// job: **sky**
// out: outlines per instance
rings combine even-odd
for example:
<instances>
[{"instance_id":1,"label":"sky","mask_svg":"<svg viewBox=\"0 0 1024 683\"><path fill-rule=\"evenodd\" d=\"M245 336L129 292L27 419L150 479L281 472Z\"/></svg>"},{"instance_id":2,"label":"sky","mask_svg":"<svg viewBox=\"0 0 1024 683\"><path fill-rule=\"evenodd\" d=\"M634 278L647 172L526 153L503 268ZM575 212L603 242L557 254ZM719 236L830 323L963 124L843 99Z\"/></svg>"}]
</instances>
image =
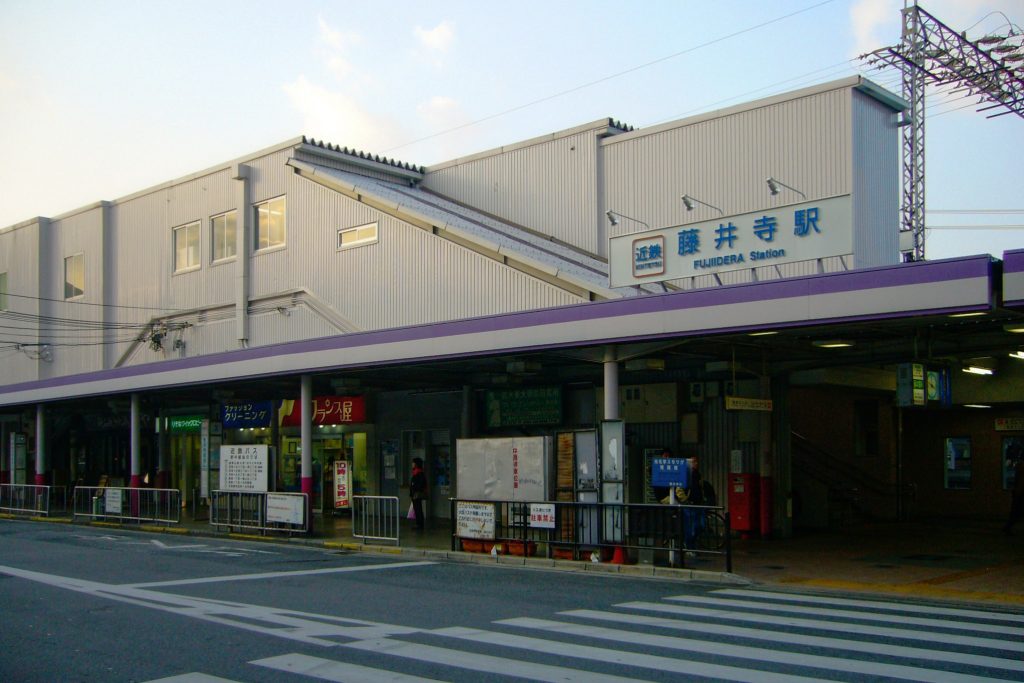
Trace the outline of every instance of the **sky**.
<instances>
[{"instance_id":1,"label":"sky","mask_svg":"<svg viewBox=\"0 0 1024 683\"><path fill-rule=\"evenodd\" d=\"M412 1L299 0L292 2L253 0L0 0L0 227L41 215L52 217L101 200L112 200L303 135L418 165L430 165L608 117L641 128L860 73L899 93L899 75L871 70L858 56L899 42L903 0L622 0ZM990 119L957 95L929 90L926 124L926 160L927 258L935 259L1024 248L1024 189L1019 161L1024 157L1024 119L1011 115ZM1008 30L1008 21L1024 26L1024 0L921 0L922 8L971 39ZM1023 226L985 230L984 225Z\"/></svg>"}]
</instances>

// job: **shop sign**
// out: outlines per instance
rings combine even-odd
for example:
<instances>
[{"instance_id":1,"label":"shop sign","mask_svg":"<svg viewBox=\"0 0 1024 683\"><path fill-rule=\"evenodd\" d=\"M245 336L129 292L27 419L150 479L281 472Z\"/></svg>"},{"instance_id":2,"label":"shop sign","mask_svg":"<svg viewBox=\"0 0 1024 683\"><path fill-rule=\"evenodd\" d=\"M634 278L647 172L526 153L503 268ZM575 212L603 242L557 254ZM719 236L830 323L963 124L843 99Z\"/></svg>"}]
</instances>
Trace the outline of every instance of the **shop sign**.
<instances>
[{"instance_id":1,"label":"shop sign","mask_svg":"<svg viewBox=\"0 0 1024 683\"><path fill-rule=\"evenodd\" d=\"M773 408L772 400L768 399L760 399L731 396L725 396L725 406L726 410L738 410L768 412L772 412Z\"/></svg>"},{"instance_id":2,"label":"shop sign","mask_svg":"<svg viewBox=\"0 0 1024 683\"><path fill-rule=\"evenodd\" d=\"M902 363L897 368L897 405L901 407L916 406L922 406L926 404L926 378L924 366L918 363Z\"/></svg>"},{"instance_id":3,"label":"shop sign","mask_svg":"<svg viewBox=\"0 0 1024 683\"><path fill-rule=\"evenodd\" d=\"M530 518L529 525L530 527L554 529L556 520L555 503L529 503Z\"/></svg>"},{"instance_id":4,"label":"shop sign","mask_svg":"<svg viewBox=\"0 0 1024 683\"><path fill-rule=\"evenodd\" d=\"M266 500L266 518L268 522L304 526L304 519L305 497L301 495L268 493Z\"/></svg>"},{"instance_id":5,"label":"shop sign","mask_svg":"<svg viewBox=\"0 0 1024 683\"><path fill-rule=\"evenodd\" d=\"M366 422L365 398L361 396L334 396L332 397L316 397L313 402L313 413L311 421L313 425L336 425ZM288 401L291 405L282 407L290 409L286 412L282 409L283 416L281 422L281 427L296 427L301 426L301 401Z\"/></svg>"},{"instance_id":6,"label":"shop sign","mask_svg":"<svg viewBox=\"0 0 1024 683\"><path fill-rule=\"evenodd\" d=\"M1024 418L1018 417L1012 417L1010 418L999 418L995 419L995 431L999 432L1006 431L1024 431Z\"/></svg>"},{"instance_id":7,"label":"shop sign","mask_svg":"<svg viewBox=\"0 0 1024 683\"><path fill-rule=\"evenodd\" d=\"M273 401L255 401L250 402L224 403L221 407L221 419L224 428L233 429L270 427L273 413Z\"/></svg>"},{"instance_id":8,"label":"shop sign","mask_svg":"<svg viewBox=\"0 0 1024 683\"><path fill-rule=\"evenodd\" d=\"M229 491L268 492L269 447L265 445L231 445L220 447L220 459L219 482L221 490Z\"/></svg>"},{"instance_id":9,"label":"shop sign","mask_svg":"<svg viewBox=\"0 0 1024 683\"><path fill-rule=\"evenodd\" d=\"M456 533L457 537L486 540L493 540L495 535L495 508L493 504L483 503L458 502L456 512Z\"/></svg>"},{"instance_id":10,"label":"shop sign","mask_svg":"<svg viewBox=\"0 0 1024 683\"><path fill-rule=\"evenodd\" d=\"M204 417L202 416L178 416L169 418L169 429L170 433L200 433Z\"/></svg>"},{"instance_id":11,"label":"shop sign","mask_svg":"<svg viewBox=\"0 0 1024 683\"><path fill-rule=\"evenodd\" d=\"M560 424L562 419L562 402L561 389L556 387L535 388L487 391L485 397L487 413L487 425L492 428L501 427L531 425Z\"/></svg>"},{"instance_id":12,"label":"shop sign","mask_svg":"<svg viewBox=\"0 0 1024 683\"><path fill-rule=\"evenodd\" d=\"M745 214L726 216L716 220L619 235L609 240L610 286L617 287L636 285L704 275L840 256L853 253L852 201L850 194Z\"/></svg>"},{"instance_id":13,"label":"shop sign","mask_svg":"<svg viewBox=\"0 0 1024 683\"><path fill-rule=\"evenodd\" d=\"M335 499L334 509L350 508L350 473L348 461L343 460L338 460L334 462Z\"/></svg>"}]
</instances>

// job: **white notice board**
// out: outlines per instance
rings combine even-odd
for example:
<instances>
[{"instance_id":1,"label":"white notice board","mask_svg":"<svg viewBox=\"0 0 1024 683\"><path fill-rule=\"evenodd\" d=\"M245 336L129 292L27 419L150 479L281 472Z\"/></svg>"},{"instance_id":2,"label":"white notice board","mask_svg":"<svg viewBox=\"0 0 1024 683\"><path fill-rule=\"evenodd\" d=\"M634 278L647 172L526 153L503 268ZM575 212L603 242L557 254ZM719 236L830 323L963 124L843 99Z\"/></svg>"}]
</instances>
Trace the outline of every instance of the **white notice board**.
<instances>
[{"instance_id":1,"label":"white notice board","mask_svg":"<svg viewBox=\"0 0 1024 683\"><path fill-rule=\"evenodd\" d=\"M456 513L456 536L463 538L493 540L495 536L495 505L490 503L479 503L457 502Z\"/></svg>"},{"instance_id":2,"label":"white notice board","mask_svg":"<svg viewBox=\"0 0 1024 683\"><path fill-rule=\"evenodd\" d=\"M268 492L269 450L268 445L232 445L220 447L220 459L219 482L221 491Z\"/></svg>"},{"instance_id":3,"label":"white notice board","mask_svg":"<svg viewBox=\"0 0 1024 683\"><path fill-rule=\"evenodd\" d=\"M268 493L266 500L266 518L268 522L298 525L304 525L304 507L305 497L301 495Z\"/></svg>"}]
</instances>

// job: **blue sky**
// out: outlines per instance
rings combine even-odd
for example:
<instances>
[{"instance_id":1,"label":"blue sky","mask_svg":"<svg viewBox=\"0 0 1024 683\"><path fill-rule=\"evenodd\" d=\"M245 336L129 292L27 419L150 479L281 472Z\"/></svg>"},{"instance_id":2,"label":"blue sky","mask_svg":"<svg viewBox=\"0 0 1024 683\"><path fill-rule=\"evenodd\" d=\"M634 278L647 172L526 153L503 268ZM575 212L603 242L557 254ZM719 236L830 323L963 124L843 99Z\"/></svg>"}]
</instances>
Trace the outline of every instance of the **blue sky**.
<instances>
[{"instance_id":1,"label":"blue sky","mask_svg":"<svg viewBox=\"0 0 1024 683\"><path fill-rule=\"evenodd\" d=\"M899 92L898 77L892 73L871 74L855 56L899 41L901 0L651 1L437 2L284 2L0 0L0 141L5 163L0 166L0 227L39 215L54 216L102 199L114 199L303 134L426 166L608 116L641 128L860 72ZM945 93L930 94L927 124L927 201L929 210L1024 210L1020 159L1024 158L1024 119L1011 115L990 119ZM923 8L971 38L1006 29L1006 18L1024 25L1024 2L1017 0L924 0ZM1024 248L1024 230L937 229L928 233L927 255L930 259ZM1023 224L1024 213L1003 214L929 214L929 225Z\"/></svg>"}]
</instances>

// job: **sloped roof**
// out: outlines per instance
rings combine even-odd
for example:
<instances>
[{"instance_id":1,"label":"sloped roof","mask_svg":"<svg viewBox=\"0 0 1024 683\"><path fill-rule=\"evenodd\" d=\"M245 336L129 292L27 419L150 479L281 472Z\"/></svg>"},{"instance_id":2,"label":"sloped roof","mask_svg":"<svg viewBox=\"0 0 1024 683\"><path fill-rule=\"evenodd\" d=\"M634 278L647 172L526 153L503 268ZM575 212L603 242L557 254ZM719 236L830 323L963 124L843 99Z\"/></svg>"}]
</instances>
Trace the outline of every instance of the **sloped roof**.
<instances>
[{"instance_id":1,"label":"sloped roof","mask_svg":"<svg viewBox=\"0 0 1024 683\"><path fill-rule=\"evenodd\" d=\"M662 289L629 287L612 289L608 287L608 265L605 260L554 240L544 235L484 213L418 187L380 180L356 173L328 167L309 160L290 159L288 163L303 177L357 199L425 229L501 260L512 267L518 266L555 284L564 283L568 289L590 293L590 298L618 298L656 292Z\"/></svg>"}]
</instances>

